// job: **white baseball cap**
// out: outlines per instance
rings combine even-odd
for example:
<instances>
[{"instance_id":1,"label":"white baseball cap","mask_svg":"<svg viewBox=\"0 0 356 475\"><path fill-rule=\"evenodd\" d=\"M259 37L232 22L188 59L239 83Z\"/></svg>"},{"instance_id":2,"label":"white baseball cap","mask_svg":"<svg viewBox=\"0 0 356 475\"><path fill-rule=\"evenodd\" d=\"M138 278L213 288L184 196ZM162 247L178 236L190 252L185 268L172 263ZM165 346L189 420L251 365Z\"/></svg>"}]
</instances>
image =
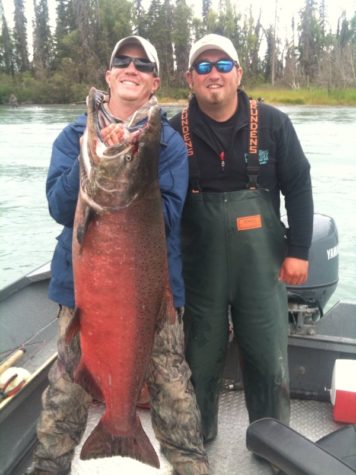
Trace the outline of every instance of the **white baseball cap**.
<instances>
[{"instance_id":1,"label":"white baseball cap","mask_svg":"<svg viewBox=\"0 0 356 475\"><path fill-rule=\"evenodd\" d=\"M208 34L203 37L192 45L189 56L189 69L191 68L197 58L204 52L208 50L220 50L226 54L230 58L235 61L239 64L238 54L232 42L229 38L216 34Z\"/></svg>"},{"instance_id":2,"label":"white baseball cap","mask_svg":"<svg viewBox=\"0 0 356 475\"><path fill-rule=\"evenodd\" d=\"M157 68L157 74L159 74L159 64L158 55L156 49L149 41L142 37L135 35L129 36L122 39L117 42L113 50L110 61L110 67L111 69L113 60L117 55L120 49L124 46L131 44L138 45L142 47L146 55L148 60L156 64Z\"/></svg>"}]
</instances>

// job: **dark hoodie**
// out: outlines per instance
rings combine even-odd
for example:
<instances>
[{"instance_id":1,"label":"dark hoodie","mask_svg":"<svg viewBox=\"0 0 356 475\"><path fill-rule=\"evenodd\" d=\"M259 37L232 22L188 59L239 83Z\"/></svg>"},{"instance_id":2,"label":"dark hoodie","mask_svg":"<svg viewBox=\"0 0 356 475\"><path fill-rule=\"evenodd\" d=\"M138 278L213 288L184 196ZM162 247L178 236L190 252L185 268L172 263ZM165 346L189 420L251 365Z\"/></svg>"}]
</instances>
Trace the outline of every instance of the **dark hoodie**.
<instances>
[{"instance_id":1,"label":"dark hoodie","mask_svg":"<svg viewBox=\"0 0 356 475\"><path fill-rule=\"evenodd\" d=\"M288 256L304 259L308 259L308 252L311 242L313 226L313 202L309 163L304 154L293 126L288 116L276 108L261 102L259 106L259 134L258 155L260 167L257 185L270 191L272 200L277 216L280 217L280 191L284 196L289 225L288 238ZM199 108L197 100L193 97L189 104L188 115L190 135L193 146L194 155L190 157L190 186L198 180L202 191L217 192L225 192L245 189L248 182L246 167L249 137L249 98L243 91L238 90L238 111L227 121L222 123L216 122L204 114ZM182 135L181 113L173 117L169 123ZM222 167L221 152L224 152L224 166Z\"/></svg>"}]
</instances>

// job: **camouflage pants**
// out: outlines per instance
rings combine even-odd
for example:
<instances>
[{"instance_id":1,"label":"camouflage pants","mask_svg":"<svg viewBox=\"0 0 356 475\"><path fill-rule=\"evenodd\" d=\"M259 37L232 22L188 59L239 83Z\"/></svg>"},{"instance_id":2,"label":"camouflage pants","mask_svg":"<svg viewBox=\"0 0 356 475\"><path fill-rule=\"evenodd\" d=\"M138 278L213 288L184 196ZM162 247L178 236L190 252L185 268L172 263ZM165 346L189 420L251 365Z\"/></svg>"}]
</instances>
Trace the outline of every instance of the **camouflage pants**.
<instances>
[{"instance_id":1,"label":"camouflage pants","mask_svg":"<svg viewBox=\"0 0 356 475\"><path fill-rule=\"evenodd\" d=\"M208 463L202 440L200 414L190 379L190 369L184 358L183 323L177 318L174 324L166 322L155 337L153 352L148 371L147 382L151 399L151 412L153 428L162 450L179 475L199 475L208 473ZM68 344L64 338L66 329L73 316L73 309L62 307L59 316L58 358L49 372L49 385L42 395L42 412L37 428L38 443L33 456L33 465L39 469L57 473L69 469L76 447L80 441L86 426L88 411L92 398L81 386L73 382L72 374L80 358L80 344L77 336Z\"/></svg>"}]
</instances>

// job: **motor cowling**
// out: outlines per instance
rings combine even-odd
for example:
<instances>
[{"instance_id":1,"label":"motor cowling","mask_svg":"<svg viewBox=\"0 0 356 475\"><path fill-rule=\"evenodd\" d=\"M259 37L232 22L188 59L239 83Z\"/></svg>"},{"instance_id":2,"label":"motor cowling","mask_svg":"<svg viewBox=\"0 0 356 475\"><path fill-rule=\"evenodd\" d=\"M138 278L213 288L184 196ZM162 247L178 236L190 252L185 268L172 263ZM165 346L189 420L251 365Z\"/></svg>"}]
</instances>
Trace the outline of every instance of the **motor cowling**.
<instances>
[{"instance_id":1,"label":"motor cowling","mask_svg":"<svg viewBox=\"0 0 356 475\"><path fill-rule=\"evenodd\" d=\"M297 318L299 326L312 323L319 319L323 314L324 308L337 286L339 275L338 233L335 222L331 216L314 213L312 242L309 253L309 273L307 281L304 284L295 286L287 286L290 320L295 322ZM287 216L282 216L282 221L287 227Z\"/></svg>"}]
</instances>

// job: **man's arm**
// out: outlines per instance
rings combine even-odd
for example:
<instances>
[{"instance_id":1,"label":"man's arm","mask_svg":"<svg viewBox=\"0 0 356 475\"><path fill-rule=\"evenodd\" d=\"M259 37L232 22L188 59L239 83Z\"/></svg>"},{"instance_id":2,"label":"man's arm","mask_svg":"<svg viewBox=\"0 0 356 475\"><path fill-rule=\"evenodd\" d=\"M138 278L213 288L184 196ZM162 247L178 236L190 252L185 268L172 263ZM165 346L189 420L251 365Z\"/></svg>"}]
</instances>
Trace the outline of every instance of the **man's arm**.
<instances>
[{"instance_id":1,"label":"man's arm","mask_svg":"<svg viewBox=\"0 0 356 475\"><path fill-rule=\"evenodd\" d=\"M283 262L280 271L280 279L287 284L294 285L299 285L305 282L308 277L308 254L311 243L313 230L313 216L314 212L310 171L310 165L305 156L294 128L289 118L285 115L285 119L278 135L278 175L281 190L285 198L285 205L287 212L289 229L288 232L288 246L287 257Z\"/></svg>"},{"instance_id":2,"label":"man's arm","mask_svg":"<svg viewBox=\"0 0 356 475\"><path fill-rule=\"evenodd\" d=\"M159 178L162 197L163 209L167 235L174 228L181 217L188 186L188 173L189 175L187 152L185 144L179 134L166 124L163 124L164 129L162 137L163 141L161 145L161 154L159 168Z\"/></svg>"},{"instance_id":3,"label":"man's arm","mask_svg":"<svg viewBox=\"0 0 356 475\"><path fill-rule=\"evenodd\" d=\"M78 157L80 150L80 139L85 127L85 119L82 115L76 122L66 127L58 136L53 145L50 165L47 176L46 187L46 192L50 214L58 223L71 228L73 225L76 206L79 189L79 164Z\"/></svg>"}]
</instances>

